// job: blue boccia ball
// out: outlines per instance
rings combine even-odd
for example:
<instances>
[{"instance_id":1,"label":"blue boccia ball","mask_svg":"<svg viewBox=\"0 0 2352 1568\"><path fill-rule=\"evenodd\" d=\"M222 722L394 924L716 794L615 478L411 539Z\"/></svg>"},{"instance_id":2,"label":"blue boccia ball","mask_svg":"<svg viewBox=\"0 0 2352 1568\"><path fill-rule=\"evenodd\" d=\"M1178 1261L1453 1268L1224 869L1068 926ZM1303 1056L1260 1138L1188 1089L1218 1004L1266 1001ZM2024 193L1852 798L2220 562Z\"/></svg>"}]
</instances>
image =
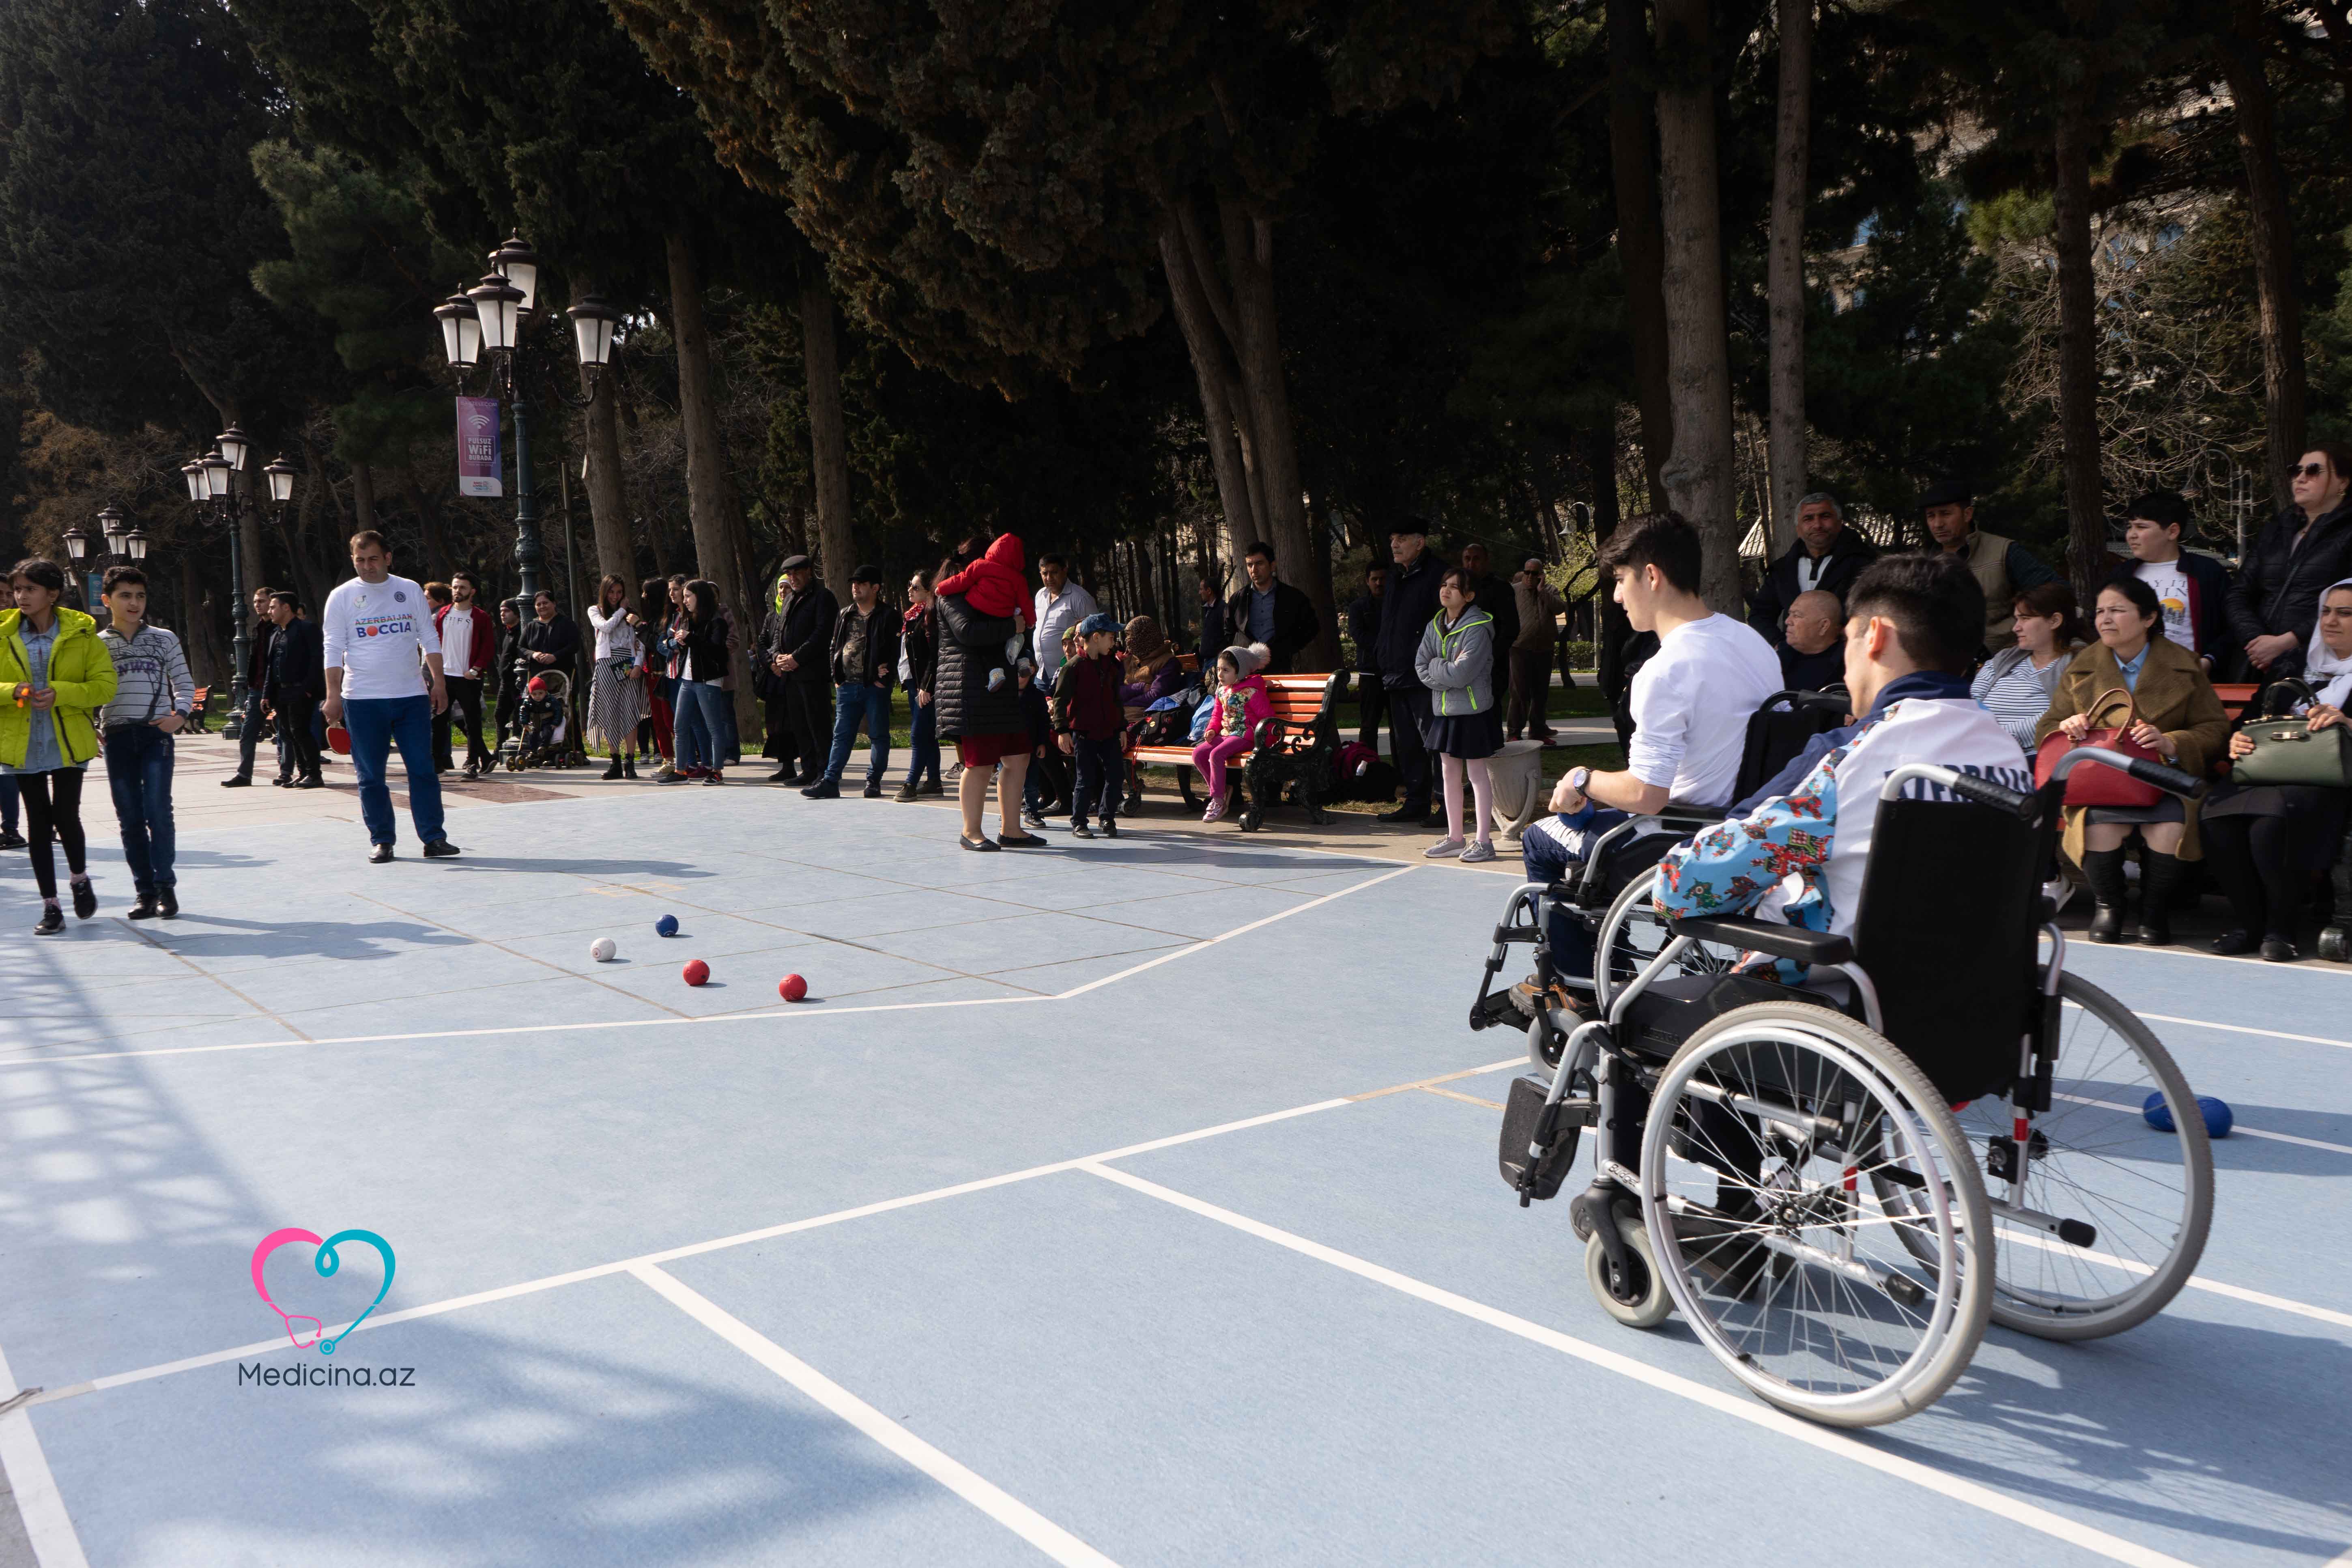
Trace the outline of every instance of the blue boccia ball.
<instances>
[{"instance_id":1,"label":"blue boccia ball","mask_svg":"<svg viewBox=\"0 0 2352 1568\"><path fill-rule=\"evenodd\" d=\"M655 928L658 935L665 938L675 936L679 929L679 923L676 916L671 914L663 914L655 923Z\"/></svg>"},{"instance_id":2,"label":"blue boccia ball","mask_svg":"<svg viewBox=\"0 0 2352 1568\"><path fill-rule=\"evenodd\" d=\"M2233 1111L2226 1102L2215 1097L2201 1096L2196 1100L2210 1138L2228 1137L2234 1122ZM2161 1090L2150 1094L2144 1103L2143 1117L2150 1126L2161 1131L2173 1131L2175 1123Z\"/></svg>"}]
</instances>

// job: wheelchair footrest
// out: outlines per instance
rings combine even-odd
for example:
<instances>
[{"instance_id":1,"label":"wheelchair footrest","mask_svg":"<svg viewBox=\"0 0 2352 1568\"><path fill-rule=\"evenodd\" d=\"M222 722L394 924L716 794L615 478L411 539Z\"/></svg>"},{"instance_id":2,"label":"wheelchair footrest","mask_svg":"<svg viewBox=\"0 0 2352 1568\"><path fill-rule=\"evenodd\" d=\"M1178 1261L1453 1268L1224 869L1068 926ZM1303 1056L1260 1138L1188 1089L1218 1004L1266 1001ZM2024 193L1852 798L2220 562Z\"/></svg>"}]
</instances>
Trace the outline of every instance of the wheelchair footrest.
<instances>
[{"instance_id":1,"label":"wheelchair footrest","mask_svg":"<svg viewBox=\"0 0 2352 1568\"><path fill-rule=\"evenodd\" d=\"M1523 1027L1527 1021L1513 1003L1510 993L1507 990L1485 994L1474 1005L1469 1016L1469 1027L1475 1031L1499 1026Z\"/></svg>"},{"instance_id":2,"label":"wheelchair footrest","mask_svg":"<svg viewBox=\"0 0 2352 1568\"><path fill-rule=\"evenodd\" d=\"M1592 1121L1597 1107L1589 1100L1565 1100L1555 1109L1548 1138L1542 1123L1551 1080L1531 1073L1514 1079L1509 1089L1498 1144L1498 1167L1507 1184L1526 1198L1549 1199L1556 1195L1574 1162L1581 1131Z\"/></svg>"}]
</instances>

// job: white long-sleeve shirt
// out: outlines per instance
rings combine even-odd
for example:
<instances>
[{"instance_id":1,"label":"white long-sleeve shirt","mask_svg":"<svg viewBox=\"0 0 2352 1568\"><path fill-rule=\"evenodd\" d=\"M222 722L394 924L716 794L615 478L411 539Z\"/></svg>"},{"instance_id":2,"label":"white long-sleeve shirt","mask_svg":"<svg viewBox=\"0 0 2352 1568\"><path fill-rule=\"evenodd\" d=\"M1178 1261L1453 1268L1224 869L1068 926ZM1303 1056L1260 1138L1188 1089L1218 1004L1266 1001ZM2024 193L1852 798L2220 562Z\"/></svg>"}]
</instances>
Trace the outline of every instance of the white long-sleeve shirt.
<instances>
[{"instance_id":1,"label":"white long-sleeve shirt","mask_svg":"<svg viewBox=\"0 0 2352 1568\"><path fill-rule=\"evenodd\" d=\"M321 617L325 667L345 670L341 692L345 700L396 699L426 694L423 656L439 656L442 646L421 586L415 581L389 575L383 583L372 584L354 578L338 586L329 595Z\"/></svg>"},{"instance_id":2,"label":"white long-sleeve shirt","mask_svg":"<svg viewBox=\"0 0 2352 1568\"><path fill-rule=\"evenodd\" d=\"M637 628L628 622L629 610L625 605L606 616L599 605L591 605L586 612L595 634L595 659L600 662L610 660L634 660L638 651Z\"/></svg>"},{"instance_id":3,"label":"white long-sleeve shirt","mask_svg":"<svg viewBox=\"0 0 2352 1568\"><path fill-rule=\"evenodd\" d=\"M1064 661L1061 641L1064 632L1097 612L1098 606L1090 593L1074 580L1068 580L1057 597L1041 586L1034 595L1035 626L1034 647L1038 674L1048 685Z\"/></svg>"}]
</instances>

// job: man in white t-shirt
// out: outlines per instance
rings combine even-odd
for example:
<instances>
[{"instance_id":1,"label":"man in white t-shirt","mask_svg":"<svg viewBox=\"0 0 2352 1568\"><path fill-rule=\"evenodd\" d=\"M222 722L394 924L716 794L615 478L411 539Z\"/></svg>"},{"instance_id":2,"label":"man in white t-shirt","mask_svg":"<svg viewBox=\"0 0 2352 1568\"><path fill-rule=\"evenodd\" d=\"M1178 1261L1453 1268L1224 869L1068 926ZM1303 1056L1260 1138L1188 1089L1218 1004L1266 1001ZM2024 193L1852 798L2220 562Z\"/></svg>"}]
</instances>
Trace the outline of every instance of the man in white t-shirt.
<instances>
[{"instance_id":1,"label":"man in white t-shirt","mask_svg":"<svg viewBox=\"0 0 2352 1568\"><path fill-rule=\"evenodd\" d=\"M1579 767L1562 777L1551 800L1554 811L1574 816L1591 804L1637 814L1654 813L1672 804L1720 808L1733 798L1749 718L1782 685L1779 658L1764 637L1739 619L1713 613L1699 594L1702 549L1696 529L1672 511L1634 521L1613 534L1595 564L1615 576L1614 596L1636 631L1655 631L1661 647L1633 678L1629 705L1635 724L1623 773L1597 773Z\"/></svg>"},{"instance_id":2,"label":"man in white t-shirt","mask_svg":"<svg viewBox=\"0 0 2352 1568\"><path fill-rule=\"evenodd\" d=\"M2225 602L2230 587L2228 569L2218 560L2185 551L2181 541L2191 521L2187 501L2177 492L2151 492L2137 498L2128 506L2125 538L2131 558L2128 569L2153 590L2161 608L2163 630L2168 639L2200 655L2210 672L2217 654L2226 646Z\"/></svg>"},{"instance_id":3,"label":"man in white t-shirt","mask_svg":"<svg viewBox=\"0 0 2352 1568\"><path fill-rule=\"evenodd\" d=\"M1528 880L1552 882L1583 861L1591 841L1628 815L1651 815L1672 804L1713 808L1727 805L1735 794L1749 717L1783 685L1780 660L1769 643L1744 621L1714 613L1699 595L1703 547L1696 531L1677 513L1669 512L1627 521L1609 539L1595 565L1614 577L1614 596L1636 631L1655 632L1661 646L1633 678L1629 705L1635 723L1625 771L1601 773L1580 766L1562 775L1550 800L1551 814L1528 826L1522 836L1523 862ZM1580 923L1556 907L1548 929L1552 962L1563 973L1580 973L1590 960L1590 937ZM1533 980L1517 989L1522 1006L1533 1007Z\"/></svg>"},{"instance_id":4,"label":"man in white t-shirt","mask_svg":"<svg viewBox=\"0 0 2352 1568\"><path fill-rule=\"evenodd\" d=\"M321 616L326 683L326 721L348 728L363 818L373 845L372 863L394 859L395 826L385 776L390 751L396 744L405 771L412 819L427 858L455 857L460 851L445 837L441 793L434 763L431 720L447 705L440 642L423 589L416 582L390 574L391 552L379 532L366 530L351 537L350 553L356 577L331 591Z\"/></svg>"}]
</instances>

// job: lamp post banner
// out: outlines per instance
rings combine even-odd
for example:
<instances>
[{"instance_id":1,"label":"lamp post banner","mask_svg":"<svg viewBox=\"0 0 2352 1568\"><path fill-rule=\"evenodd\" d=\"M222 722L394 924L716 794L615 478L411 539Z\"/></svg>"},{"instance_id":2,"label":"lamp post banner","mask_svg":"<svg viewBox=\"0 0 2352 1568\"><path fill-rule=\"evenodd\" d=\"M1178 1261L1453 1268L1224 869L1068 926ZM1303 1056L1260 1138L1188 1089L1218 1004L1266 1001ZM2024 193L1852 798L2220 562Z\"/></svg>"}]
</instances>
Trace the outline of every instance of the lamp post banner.
<instances>
[{"instance_id":1,"label":"lamp post banner","mask_svg":"<svg viewBox=\"0 0 2352 1568\"><path fill-rule=\"evenodd\" d=\"M499 406L498 399L457 396L456 402L459 494L471 497L498 497L503 495Z\"/></svg>"}]
</instances>

